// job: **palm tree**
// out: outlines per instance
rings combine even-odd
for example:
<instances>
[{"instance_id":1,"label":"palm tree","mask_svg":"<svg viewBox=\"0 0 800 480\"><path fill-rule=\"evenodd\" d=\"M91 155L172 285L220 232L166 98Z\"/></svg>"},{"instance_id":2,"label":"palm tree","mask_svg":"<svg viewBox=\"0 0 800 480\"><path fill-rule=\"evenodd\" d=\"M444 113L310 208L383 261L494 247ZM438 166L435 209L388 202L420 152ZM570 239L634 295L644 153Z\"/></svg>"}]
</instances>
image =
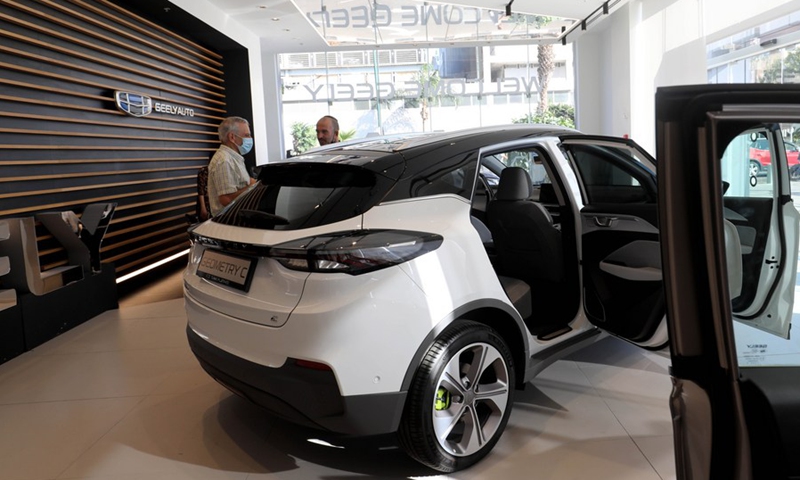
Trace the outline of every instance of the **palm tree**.
<instances>
[{"instance_id":1,"label":"palm tree","mask_svg":"<svg viewBox=\"0 0 800 480\"><path fill-rule=\"evenodd\" d=\"M537 115L543 115L548 109L548 93L549 81L555 66L554 57L554 46L550 43L540 43L538 46L537 59L538 63L537 72L539 90L538 95ZM551 22L553 18L548 16L517 14L513 14L512 19L519 24L525 24L535 29L540 29Z\"/></svg>"},{"instance_id":2,"label":"palm tree","mask_svg":"<svg viewBox=\"0 0 800 480\"><path fill-rule=\"evenodd\" d=\"M339 133L339 140L341 141L345 141L355 137L356 131L356 129L350 129L348 130L340 130Z\"/></svg>"},{"instance_id":3,"label":"palm tree","mask_svg":"<svg viewBox=\"0 0 800 480\"><path fill-rule=\"evenodd\" d=\"M552 43L540 43L538 46L537 58L538 62L537 72L539 84L537 114L544 114L548 109L548 93L549 81L555 66L554 57L554 48ZM552 21L552 17L542 16L536 15L529 19L535 29L541 28Z\"/></svg>"},{"instance_id":4,"label":"palm tree","mask_svg":"<svg viewBox=\"0 0 800 480\"><path fill-rule=\"evenodd\" d=\"M537 72L539 84L537 113L542 114L548 110L548 95L549 81L554 68L554 57L553 44L538 44L538 63Z\"/></svg>"},{"instance_id":5,"label":"palm tree","mask_svg":"<svg viewBox=\"0 0 800 480\"><path fill-rule=\"evenodd\" d=\"M423 64L420 68L416 75L416 79L421 89L420 103L421 105L420 115L422 119L422 126L424 132L425 126L430 116L430 108L436 101L440 79L438 70L434 69L431 64Z\"/></svg>"}]
</instances>

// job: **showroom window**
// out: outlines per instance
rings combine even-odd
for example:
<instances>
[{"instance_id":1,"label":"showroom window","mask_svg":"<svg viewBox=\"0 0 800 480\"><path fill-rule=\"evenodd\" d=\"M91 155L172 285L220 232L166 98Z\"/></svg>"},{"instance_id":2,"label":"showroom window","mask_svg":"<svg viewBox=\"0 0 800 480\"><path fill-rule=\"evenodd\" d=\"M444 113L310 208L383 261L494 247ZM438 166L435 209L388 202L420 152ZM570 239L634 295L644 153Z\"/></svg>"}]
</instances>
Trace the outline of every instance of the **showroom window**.
<instances>
[{"instance_id":1,"label":"showroom window","mask_svg":"<svg viewBox=\"0 0 800 480\"><path fill-rule=\"evenodd\" d=\"M295 53L280 55L284 140L287 148L299 153L317 145L313 130L316 120L325 115L334 115L340 122L340 137L344 140L375 135L413 132L446 131L464 128L535 121L539 102L537 45L511 45L487 47L409 48L380 51L373 50L320 53ZM547 91L548 104L555 118L568 118L567 126L574 126L574 66L571 46L553 45L554 61Z\"/></svg>"},{"instance_id":2,"label":"showroom window","mask_svg":"<svg viewBox=\"0 0 800 480\"><path fill-rule=\"evenodd\" d=\"M800 83L800 10L716 41L707 45L708 83L774 83L779 84ZM781 126L783 139L790 148L800 142L800 124L785 124ZM753 176L761 183L770 179L763 178L765 170ZM754 157L751 161L753 169L758 169L759 159Z\"/></svg>"},{"instance_id":3,"label":"showroom window","mask_svg":"<svg viewBox=\"0 0 800 480\"><path fill-rule=\"evenodd\" d=\"M707 49L708 79L709 83L800 83L800 12L795 12L708 44Z\"/></svg>"}]
</instances>

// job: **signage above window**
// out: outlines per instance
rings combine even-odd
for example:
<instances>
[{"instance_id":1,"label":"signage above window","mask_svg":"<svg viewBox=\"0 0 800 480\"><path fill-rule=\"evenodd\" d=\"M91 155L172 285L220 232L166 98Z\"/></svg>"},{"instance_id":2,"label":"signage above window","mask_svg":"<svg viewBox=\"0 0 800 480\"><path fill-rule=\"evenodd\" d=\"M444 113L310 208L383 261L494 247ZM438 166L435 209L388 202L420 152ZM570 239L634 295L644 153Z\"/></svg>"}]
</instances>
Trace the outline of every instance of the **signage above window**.
<instances>
[{"instance_id":1,"label":"signage above window","mask_svg":"<svg viewBox=\"0 0 800 480\"><path fill-rule=\"evenodd\" d=\"M447 42L452 43L525 40L546 43L555 43L563 31L574 24L576 20L518 13L508 15L502 10L466 6L438 4L421 0L385 0L352 6L338 1L322 0L293 0L297 7L303 12L310 23L330 46L372 46L411 45Z\"/></svg>"}]
</instances>

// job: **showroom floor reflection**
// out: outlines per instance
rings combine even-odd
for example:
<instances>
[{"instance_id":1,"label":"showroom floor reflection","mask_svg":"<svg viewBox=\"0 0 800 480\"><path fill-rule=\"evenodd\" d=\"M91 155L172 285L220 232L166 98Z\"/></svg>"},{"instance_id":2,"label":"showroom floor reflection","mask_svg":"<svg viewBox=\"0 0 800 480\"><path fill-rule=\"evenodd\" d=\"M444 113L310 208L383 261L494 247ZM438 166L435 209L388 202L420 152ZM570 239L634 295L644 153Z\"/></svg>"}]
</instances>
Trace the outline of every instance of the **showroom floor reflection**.
<instances>
[{"instance_id":1,"label":"showroom floor reflection","mask_svg":"<svg viewBox=\"0 0 800 480\"><path fill-rule=\"evenodd\" d=\"M125 480L238 479L278 479L431 478L482 479L486 478L554 480L579 478L649 480L675 479L670 417L667 403L670 387L668 355L643 351L611 337L548 368L518 396L506 433L487 459L469 470L449 475L437 475L405 457L392 436L376 438L345 438L292 425L272 417L218 385L203 372L189 350L184 331L186 323L180 291L180 275L175 273L122 299L120 309L103 314L0 367L0 462L3 480L76 479Z\"/></svg>"}]
</instances>

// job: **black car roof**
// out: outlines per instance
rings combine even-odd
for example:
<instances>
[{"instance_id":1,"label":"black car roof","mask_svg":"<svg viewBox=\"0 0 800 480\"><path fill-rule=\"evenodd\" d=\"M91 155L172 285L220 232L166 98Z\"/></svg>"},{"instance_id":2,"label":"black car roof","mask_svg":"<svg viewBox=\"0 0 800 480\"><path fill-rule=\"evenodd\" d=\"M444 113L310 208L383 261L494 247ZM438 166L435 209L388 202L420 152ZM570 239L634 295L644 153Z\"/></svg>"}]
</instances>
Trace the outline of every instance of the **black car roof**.
<instances>
[{"instance_id":1,"label":"black car roof","mask_svg":"<svg viewBox=\"0 0 800 480\"><path fill-rule=\"evenodd\" d=\"M286 159L285 162L313 162L342 163L363 166L377 170L383 170L398 162L421 155L435 149L476 149L482 146L521 139L579 133L573 129L552 125L528 124L512 124L497 126L485 127L446 132L398 134L376 137L371 137L343 142L313 149L299 156Z\"/></svg>"}]
</instances>

